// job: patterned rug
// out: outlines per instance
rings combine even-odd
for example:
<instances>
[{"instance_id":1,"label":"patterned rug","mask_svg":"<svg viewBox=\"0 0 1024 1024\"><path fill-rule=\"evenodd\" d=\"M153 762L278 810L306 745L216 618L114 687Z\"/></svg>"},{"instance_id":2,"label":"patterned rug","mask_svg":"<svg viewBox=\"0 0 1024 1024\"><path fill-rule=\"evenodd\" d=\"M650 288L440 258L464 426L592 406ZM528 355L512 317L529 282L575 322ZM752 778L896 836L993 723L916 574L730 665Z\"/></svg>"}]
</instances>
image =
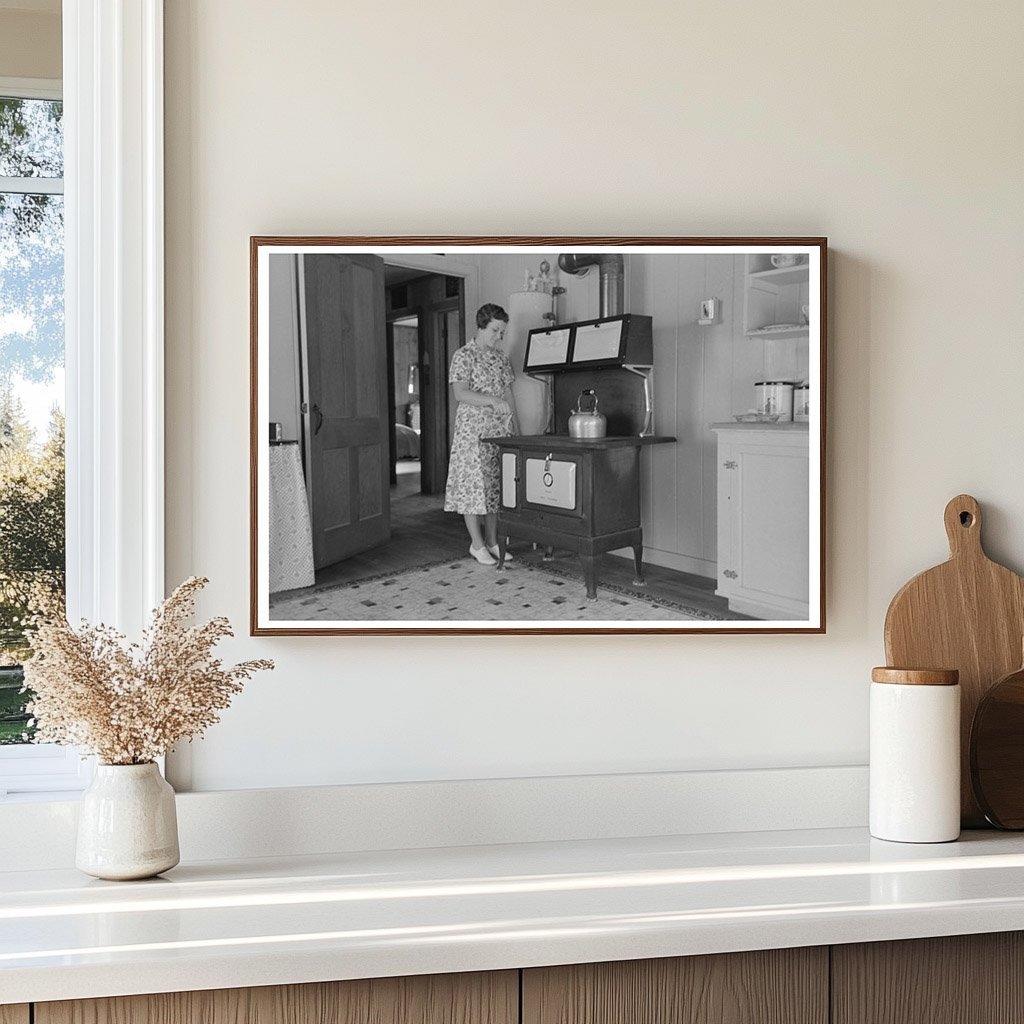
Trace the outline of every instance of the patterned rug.
<instances>
[{"instance_id":1,"label":"patterned rug","mask_svg":"<svg viewBox=\"0 0 1024 1024\"><path fill-rule=\"evenodd\" d=\"M587 601L584 584L517 561L500 571L467 557L400 571L299 596L271 599L270 618L276 621L383 621L392 620L447 621L687 621L715 619L711 614L668 601L648 599L641 589L599 584L595 601Z\"/></svg>"}]
</instances>

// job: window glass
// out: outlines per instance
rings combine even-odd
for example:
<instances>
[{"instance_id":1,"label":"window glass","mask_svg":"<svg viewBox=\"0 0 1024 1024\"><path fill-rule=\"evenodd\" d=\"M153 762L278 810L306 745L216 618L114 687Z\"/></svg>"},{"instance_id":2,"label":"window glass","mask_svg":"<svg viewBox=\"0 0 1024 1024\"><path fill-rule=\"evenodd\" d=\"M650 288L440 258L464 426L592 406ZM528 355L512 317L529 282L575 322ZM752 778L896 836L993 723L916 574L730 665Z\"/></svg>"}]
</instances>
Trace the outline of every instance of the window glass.
<instances>
[{"instance_id":1,"label":"window glass","mask_svg":"<svg viewBox=\"0 0 1024 1024\"><path fill-rule=\"evenodd\" d=\"M0 97L0 177L28 177L63 178L63 136L62 105L60 101Z\"/></svg>"},{"instance_id":2,"label":"window glass","mask_svg":"<svg viewBox=\"0 0 1024 1024\"><path fill-rule=\"evenodd\" d=\"M34 607L63 605L65 552L64 523L64 254L64 218L61 102L0 97L0 744L20 743L32 738L19 664L31 653L31 636L25 617Z\"/></svg>"}]
</instances>

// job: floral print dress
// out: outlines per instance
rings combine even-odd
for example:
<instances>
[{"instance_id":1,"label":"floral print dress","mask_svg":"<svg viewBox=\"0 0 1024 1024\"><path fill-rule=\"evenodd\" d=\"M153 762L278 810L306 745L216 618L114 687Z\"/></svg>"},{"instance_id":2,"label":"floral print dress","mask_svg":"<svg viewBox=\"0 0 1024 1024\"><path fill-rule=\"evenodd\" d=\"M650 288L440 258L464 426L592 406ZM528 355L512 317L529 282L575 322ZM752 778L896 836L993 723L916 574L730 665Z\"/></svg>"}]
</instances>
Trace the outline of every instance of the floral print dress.
<instances>
[{"instance_id":1,"label":"floral print dress","mask_svg":"<svg viewBox=\"0 0 1024 1024\"><path fill-rule=\"evenodd\" d=\"M444 506L444 511L480 515L497 512L500 504L500 467L498 446L479 442L481 437L510 435L512 426L511 413L501 413L489 407L459 403L456 415ZM449 375L449 383L461 382L474 391L500 398L516 377L507 355L498 349L481 347L470 341L453 355Z\"/></svg>"}]
</instances>

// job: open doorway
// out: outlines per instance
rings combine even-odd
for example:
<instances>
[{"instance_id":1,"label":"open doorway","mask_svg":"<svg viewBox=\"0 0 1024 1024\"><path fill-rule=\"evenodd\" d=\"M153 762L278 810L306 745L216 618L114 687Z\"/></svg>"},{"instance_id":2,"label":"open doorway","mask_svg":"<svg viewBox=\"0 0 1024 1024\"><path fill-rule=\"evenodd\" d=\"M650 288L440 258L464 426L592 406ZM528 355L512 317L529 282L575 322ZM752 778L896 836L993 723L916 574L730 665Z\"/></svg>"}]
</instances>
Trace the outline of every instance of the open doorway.
<instances>
[{"instance_id":1,"label":"open doorway","mask_svg":"<svg viewBox=\"0 0 1024 1024\"><path fill-rule=\"evenodd\" d=\"M415 494L444 496L455 411L450 400L446 371L456 350L464 343L463 278L385 264L385 294L390 395L392 418L391 471L392 499L400 501Z\"/></svg>"},{"instance_id":2,"label":"open doorway","mask_svg":"<svg viewBox=\"0 0 1024 1024\"><path fill-rule=\"evenodd\" d=\"M414 494L422 493L422 464L421 455L422 411L420 392L419 317L415 315L395 319L388 326L389 361L393 409L394 442L392 448L391 471L392 503Z\"/></svg>"}]
</instances>

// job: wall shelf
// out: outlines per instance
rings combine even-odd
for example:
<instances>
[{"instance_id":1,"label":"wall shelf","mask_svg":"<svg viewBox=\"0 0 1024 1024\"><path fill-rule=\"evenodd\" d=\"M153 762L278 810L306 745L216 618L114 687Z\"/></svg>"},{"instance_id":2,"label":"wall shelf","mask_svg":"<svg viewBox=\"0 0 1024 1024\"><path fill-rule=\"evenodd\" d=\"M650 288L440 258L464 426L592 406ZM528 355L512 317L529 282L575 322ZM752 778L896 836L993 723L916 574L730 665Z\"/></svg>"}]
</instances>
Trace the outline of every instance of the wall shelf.
<instances>
[{"instance_id":1,"label":"wall shelf","mask_svg":"<svg viewBox=\"0 0 1024 1024\"><path fill-rule=\"evenodd\" d=\"M805 262L794 267L780 268L765 267L763 254L747 256L745 283L744 334L749 337L795 338L808 334L807 327L800 324L802 307L809 302L809 267Z\"/></svg>"},{"instance_id":2,"label":"wall shelf","mask_svg":"<svg viewBox=\"0 0 1024 1024\"><path fill-rule=\"evenodd\" d=\"M809 270L807 263L803 263L792 267L780 268L752 272L749 276L751 280L763 281L781 286L808 282Z\"/></svg>"},{"instance_id":3,"label":"wall shelf","mask_svg":"<svg viewBox=\"0 0 1024 1024\"><path fill-rule=\"evenodd\" d=\"M793 338L803 337L809 335L809 327L796 325L792 326L788 325L782 326L767 326L748 330L745 332L747 337Z\"/></svg>"}]
</instances>

